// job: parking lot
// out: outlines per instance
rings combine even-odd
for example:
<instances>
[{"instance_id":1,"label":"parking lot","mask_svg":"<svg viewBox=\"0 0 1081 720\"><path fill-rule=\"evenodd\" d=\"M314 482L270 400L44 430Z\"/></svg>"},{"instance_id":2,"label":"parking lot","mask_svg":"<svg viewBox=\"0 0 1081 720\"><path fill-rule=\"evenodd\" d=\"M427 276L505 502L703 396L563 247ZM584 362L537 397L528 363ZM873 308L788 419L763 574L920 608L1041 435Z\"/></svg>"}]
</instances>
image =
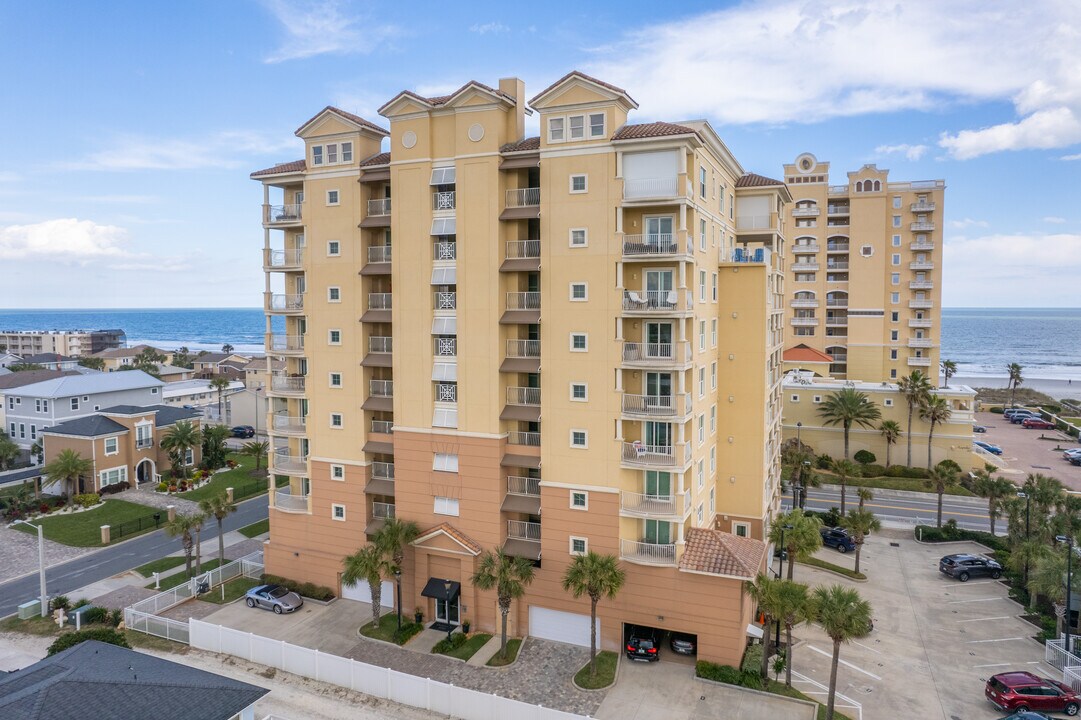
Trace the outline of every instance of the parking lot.
<instances>
[{"instance_id":1,"label":"parking lot","mask_svg":"<svg viewBox=\"0 0 1081 720\"><path fill-rule=\"evenodd\" d=\"M869 538L864 546L861 568L870 580L860 583L802 565L796 565L796 580L813 585L838 583L856 588L874 609L874 629L870 635L842 647L837 692L854 702L838 699L838 710L858 720L875 720L900 717L940 718L944 720L995 718L1003 716L984 697L984 683L989 676L1010 670L1025 670L1055 678L1055 671L1043 661L1044 647L1031 638L1038 629L1018 617L1021 607L1007 598L1007 586L985 577L962 583L937 572L938 558L948 554L982 551L975 543L916 544L910 532L886 530ZM795 648L793 669L809 680L797 684L800 690L824 702L826 696L813 683L828 686L832 643L818 626L798 626L793 634L804 642ZM818 556L850 568L850 559L824 549Z\"/></svg>"},{"instance_id":2,"label":"parking lot","mask_svg":"<svg viewBox=\"0 0 1081 720\"><path fill-rule=\"evenodd\" d=\"M343 654L357 645L357 629L372 620L370 604L348 601L340 601L327 606L308 601L294 613L279 615L267 610L247 607L243 600L232 603L203 619L208 622L253 633L264 637L280 640L334 654Z\"/></svg>"},{"instance_id":3,"label":"parking lot","mask_svg":"<svg viewBox=\"0 0 1081 720\"><path fill-rule=\"evenodd\" d=\"M1056 446L1069 447L1078 447L1079 443L1056 431L1050 430L1025 429L1018 425L1013 425L1000 415L987 412L978 412L976 416L976 424L986 427L988 432L975 434L974 438L1002 448L1003 453L1001 457L1006 466L999 474L1021 484L1029 473L1039 473L1056 478L1073 491L1081 491L1081 467L1072 465L1062 458L1061 452L1053 451ZM1045 437L1056 437L1058 441L1040 439L1041 435Z\"/></svg>"}]
</instances>

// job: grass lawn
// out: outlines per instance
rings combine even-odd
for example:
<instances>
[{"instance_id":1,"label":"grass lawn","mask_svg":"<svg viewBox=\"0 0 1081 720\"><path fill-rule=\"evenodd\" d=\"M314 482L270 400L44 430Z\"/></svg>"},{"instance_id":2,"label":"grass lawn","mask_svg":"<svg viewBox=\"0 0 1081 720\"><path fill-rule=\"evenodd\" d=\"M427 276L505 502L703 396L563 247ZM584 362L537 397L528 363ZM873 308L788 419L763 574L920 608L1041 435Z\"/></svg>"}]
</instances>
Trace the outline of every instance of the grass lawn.
<instances>
[{"instance_id":1,"label":"grass lawn","mask_svg":"<svg viewBox=\"0 0 1081 720\"><path fill-rule=\"evenodd\" d=\"M506 658L500 658L498 650L495 655L488 661L487 665L493 667L498 667L507 665L511 663L515 660L523 640L516 638L508 639Z\"/></svg>"},{"instance_id":2,"label":"grass lawn","mask_svg":"<svg viewBox=\"0 0 1081 720\"><path fill-rule=\"evenodd\" d=\"M242 495L250 497L247 493L241 492L242 488L250 485L260 480L265 488L266 479L252 476L251 471L254 467L254 458L235 454L231 454L227 457L237 462L238 466L233 469L215 474L210 482L194 490L179 494L178 497L195 502L224 493L227 487L235 487L237 499Z\"/></svg>"},{"instance_id":3,"label":"grass lawn","mask_svg":"<svg viewBox=\"0 0 1081 720\"><path fill-rule=\"evenodd\" d=\"M239 529L240 533L249 538L253 538L259 535L269 532L269 518L265 519Z\"/></svg>"},{"instance_id":4,"label":"grass lawn","mask_svg":"<svg viewBox=\"0 0 1081 720\"><path fill-rule=\"evenodd\" d=\"M378 627L374 627L374 623L368 623L360 628L361 634L367 637L401 645L403 645L416 634L423 630L423 625L409 621L403 617L402 633L398 636L397 629L397 616L394 612L381 615Z\"/></svg>"},{"instance_id":5,"label":"grass lawn","mask_svg":"<svg viewBox=\"0 0 1081 720\"><path fill-rule=\"evenodd\" d=\"M862 573L856 573L851 569L843 567L815 557L810 557L805 560L798 560L799 563L829 570L836 572L850 578L862 580L866 579L866 575Z\"/></svg>"},{"instance_id":6,"label":"grass lawn","mask_svg":"<svg viewBox=\"0 0 1081 720\"><path fill-rule=\"evenodd\" d=\"M441 654L465 661L470 658L491 639L492 635L484 633L477 633L468 638L466 642L460 647Z\"/></svg>"},{"instance_id":7,"label":"grass lawn","mask_svg":"<svg viewBox=\"0 0 1081 720\"><path fill-rule=\"evenodd\" d=\"M261 584L258 580L245 577L239 577L228 581L223 585L211 589L210 592L199 596L199 599L217 604L226 604L234 601L244 596L248 590ZM224 598L222 592L222 587L224 587Z\"/></svg>"},{"instance_id":8,"label":"grass lawn","mask_svg":"<svg viewBox=\"0 0 1081 720\"><path fill-rule=\"evenodd\" d=\"M122 523L153 515L154 509L146 506L115 499L107 499L103 506L88 511L67 515L53 515L33 521L43 526L45 538L70 546L85 547L101 547L101 525L115 526ZM22 524L12 526L17 530L35 535L37 530ZM150 523L143 531L125 535L124 539L155 530L154 524Z\"/></svg>"},{"instance_id":9,"label":"grass lawn","mask_svg":"<svg viewBox=\"0 0 1081 720\"><path fill-rule=\"evenodd\" d=\"M152 577L154 572L161 573L184 564L185 560L183 556L171 556L152 561L136 568L135 571L139 573L145 578Z\"/></svg>"},{"instance_id":10,"label":"grass lawn","mask_svg":"<svg viewBox=\"0 0 1081 720\"><path fill-rule=\"evenodd\" d=\"M183 572L179 573L160 580L160 590L167 590L187 582L190 578ZM221 563L218 558L201 562L201 569L203 573L218 567ZM154 589L154 582L144 586L148 589ZM194 571L195 567L193 558L192 570ZM181 564L183 564L183 558L181 558Z\"/></svg>"},{"instance_id":11,"label":"grass lawn","mask_svg":"<svg viewBox=\"0 0 1081 720\"><path fill-rule=\"evenodd\" d=\"M43 636L49 636L58 634L59 629L50 612L46 618L35 616L26 620L20 620L16 614L0 621L0 632L16 632L30 635Z\"/></svg>"},{"instance_id":12,"label":"grass lawn","mask_svg":"<svg viewBox=\"0 0 1081 720\"><path fill-rule=\"evenodd\" d=\"M588 662L577 672L574 678L575 684L585 689L598 689L608 687L614 682L618 659L618 655L610 651L602 651L596 655L596 676L590 677L590 666Z\"/></svg>"}]
</instances>

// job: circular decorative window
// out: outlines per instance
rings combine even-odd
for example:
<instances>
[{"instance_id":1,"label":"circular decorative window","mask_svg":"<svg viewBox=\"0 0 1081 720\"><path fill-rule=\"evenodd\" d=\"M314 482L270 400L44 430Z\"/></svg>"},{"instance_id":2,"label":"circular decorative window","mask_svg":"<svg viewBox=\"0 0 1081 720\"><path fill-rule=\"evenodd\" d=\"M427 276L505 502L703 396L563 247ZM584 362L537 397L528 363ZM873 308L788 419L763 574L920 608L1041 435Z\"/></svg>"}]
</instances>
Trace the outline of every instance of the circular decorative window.
<instances>
[{"instance_id":1,"label":"circular decorative window","mask_svg":"<svg viewBox=\"0 0 1081 720\"><path fill-rule=\"evenodd\" d=\"M796 165L800 172L805 174L811 172L817 166L817 160L811 153L804 153L797 158Z\"/></svg>"},{"instance_id":2,"label":"circular decorative window","mask_svg":"<svg viewBox=\"0 0 1081 720\"><path fill-rule=\"evenodd\" d=\"M861 256L866 257L870 257L873 255L874 249L872 245L862 245L860 248L860 252Z\"/></svg>"},{"instance_id":3,"label":"circular decorative window","mask_svg":"<svg viewBox=\"0 0 1081 720\"><path fill-rule=\"evenodd\" d=\"M468 136L471 141L476 142L480 141L484 136L484 127L479 123L475 123L468 128Z\"/></svg>"},{"instance_id":4,"label":"circular decorative window","mask_svg":"<svg viewBox=\"0 0 1081 720\"><path fill-rule=\"evenodd\" d=\"M416 145L417 141L417 136L415 132L410 130L405 132L402 136L402 145L406 148L412 148Z\"/></svg>"}]
</instances>

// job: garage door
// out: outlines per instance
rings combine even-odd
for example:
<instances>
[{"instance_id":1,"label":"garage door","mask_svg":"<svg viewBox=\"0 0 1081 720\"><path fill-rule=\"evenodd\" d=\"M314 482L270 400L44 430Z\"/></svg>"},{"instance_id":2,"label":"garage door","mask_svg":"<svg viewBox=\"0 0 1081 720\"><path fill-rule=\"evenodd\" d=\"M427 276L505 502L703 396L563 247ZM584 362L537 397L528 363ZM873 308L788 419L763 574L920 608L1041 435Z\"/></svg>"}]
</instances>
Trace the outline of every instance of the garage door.
<instances>
[{"instance_id":1,"label":"garage door","mask_svg":"<svg viewBox=\"0 0 1081 720\"><path fill-rule=\"evenodd\" d=\"M367 582L363 582L351 586L342 584L342 598L369 603L372 601L370 588ZM394 608L394 583L391 581L383 581L381 591L380 603L382 607Z\"/></svg>"},{"instance_id":2,"label":"garage door","mask_svg":"<svg viewBox=\"0 0 1081 720\"><path fill-rule=\"evenodd\" d=\"M531 606L529 610L529 636L588 647L590 643L590 616L586 614L576 614L539 607ZM598 642L601 634L600 621L598 617L596 627Z\"/></svg>"}]
</instances>

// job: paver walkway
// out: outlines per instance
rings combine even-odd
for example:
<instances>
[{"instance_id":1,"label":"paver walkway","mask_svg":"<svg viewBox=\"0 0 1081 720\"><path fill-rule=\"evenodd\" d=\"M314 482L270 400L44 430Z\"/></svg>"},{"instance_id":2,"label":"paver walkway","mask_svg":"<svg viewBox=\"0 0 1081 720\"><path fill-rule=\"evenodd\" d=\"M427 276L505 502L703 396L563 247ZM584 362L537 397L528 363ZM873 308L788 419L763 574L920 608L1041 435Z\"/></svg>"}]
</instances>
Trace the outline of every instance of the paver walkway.
<instances>
[{"instance_id":1,"label":"paver walkway","mask_svg":"<svg viewBox=\"0 0 1081 720\"><path fill-rule=\"evenodd\" d=\"M133 487L114 496L119 499L146 506L165 510L170 505L174 505L178 513L189 513L198 511L198 503L184 499L176 495L168 495L155 492L156 483L148 482L141 486Z\"/></svg>"},{"instance_id":2,"label":"paver walkway","mask_svg":"<svg viewBox=\"0 0 1081 720\"><path fill-rule=\"evenodd\" d=\"M577 714L595 716L606 693L580 691L573 686L572 677L588 660L589 649L566 644L529 638L525 640L515 663L503 669L477 667L436 655L424 655L383 643L362 638L345 656L363 662L454 685Z\"/></svg>"},{"instance_id":3,"label":"paver walkway","mask_svg":"<svg viewBox=\"0 0 1081 720\"><path fill-rule=\"evenodd\" d=\"M38 570L38 540L36 534L26 533L0 524L0 583ZM66 546L49 540L44 540L46 567L59 563L65 562L94 551L99 548L86 548Z\"/></svg>"},{"instance_id":4,"label":"paver walkway","mask_svg":"<svg viewBox=\"0 0 1081 720\"><path fill-rule=\"evenodd\" d=\"M94 597L90 598L96 606L110 608L125 608L137 602L158 594L158 592L138 586L128 586ZM78 599L82 595L75 594L70 597L73 601Z\"/></svg>"}]
</instances>

